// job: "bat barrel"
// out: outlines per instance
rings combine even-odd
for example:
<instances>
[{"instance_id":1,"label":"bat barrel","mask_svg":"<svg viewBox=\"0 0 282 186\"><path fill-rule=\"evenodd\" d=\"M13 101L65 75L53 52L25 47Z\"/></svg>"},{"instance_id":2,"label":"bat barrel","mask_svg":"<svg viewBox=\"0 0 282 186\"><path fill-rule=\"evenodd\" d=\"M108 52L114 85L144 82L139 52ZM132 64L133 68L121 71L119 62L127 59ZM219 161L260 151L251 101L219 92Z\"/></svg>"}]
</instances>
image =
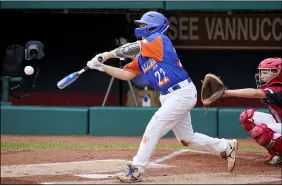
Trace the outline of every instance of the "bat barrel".
<instances>
[{"instance_id":1,"label":"bat barrel","mask_svg":"<svg viewBox=\"0 0 282 186\"><path fill-rule=\"evenodd\" d=\"M73 73L67 76L61 80L57 83L57 87L60 89L62 89L66 87L73 82L79 77L79 74L76 72Z\"/></svg>"},{"instance_id":2,"label":"bat barrel","mask_svg":"<svg viewBox=\"0 0 282 186\"><path fill-rule=\"evenodd\" d=\"M75 81L80 75L81 74L90 68L87 66L85 67L79 71L77 72L73 72L75 73L70 74L58 82L57 83L57 87L60 89L62 89L66 87Z\"/></svg>"}]
</instances>

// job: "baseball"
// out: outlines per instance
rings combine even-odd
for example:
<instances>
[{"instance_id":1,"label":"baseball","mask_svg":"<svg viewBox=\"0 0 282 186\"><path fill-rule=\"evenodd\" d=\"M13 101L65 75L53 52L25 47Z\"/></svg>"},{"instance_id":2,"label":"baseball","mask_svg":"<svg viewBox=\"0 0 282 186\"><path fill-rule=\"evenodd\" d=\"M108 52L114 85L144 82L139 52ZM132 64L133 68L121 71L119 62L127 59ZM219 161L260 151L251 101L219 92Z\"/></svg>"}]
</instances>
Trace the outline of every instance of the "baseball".
<instances>
[{"instance_id":1,"label":"baseball","mask_svg":"<svg viewBox=\"0 0 282 186\"><path fill-rule=\"evenodd\" d=\"M32 75L34 72L34 68L31 66L26 66L24 69L25 74L28 75Z\"/></svg>"}]
</instances>

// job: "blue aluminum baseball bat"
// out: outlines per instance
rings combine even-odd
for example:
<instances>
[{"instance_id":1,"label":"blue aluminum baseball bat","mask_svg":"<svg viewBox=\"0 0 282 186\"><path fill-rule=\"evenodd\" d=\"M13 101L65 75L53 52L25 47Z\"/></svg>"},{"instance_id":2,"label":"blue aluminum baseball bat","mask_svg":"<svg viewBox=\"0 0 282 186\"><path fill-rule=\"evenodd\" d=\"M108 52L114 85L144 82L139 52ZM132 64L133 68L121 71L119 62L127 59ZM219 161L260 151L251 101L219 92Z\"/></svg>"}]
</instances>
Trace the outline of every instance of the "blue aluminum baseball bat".
<instances>
[{"instance_id":1,"label":"blue aluminum baseball bat","mask_svg":"<svg viewBox=\"0 0 282 186\"><path fill-rule=\"evenodd\" d=\"M57 83L57 87L60 89L63 89L74 82L76 80L77 80L80 75L86 71L90 69L87 65L86 67L85 67L79 71L75 72L72 73L65 77ZM102 61L102 57L100 57L97 59L101 62Z\"/></svg>"}]
</instances>

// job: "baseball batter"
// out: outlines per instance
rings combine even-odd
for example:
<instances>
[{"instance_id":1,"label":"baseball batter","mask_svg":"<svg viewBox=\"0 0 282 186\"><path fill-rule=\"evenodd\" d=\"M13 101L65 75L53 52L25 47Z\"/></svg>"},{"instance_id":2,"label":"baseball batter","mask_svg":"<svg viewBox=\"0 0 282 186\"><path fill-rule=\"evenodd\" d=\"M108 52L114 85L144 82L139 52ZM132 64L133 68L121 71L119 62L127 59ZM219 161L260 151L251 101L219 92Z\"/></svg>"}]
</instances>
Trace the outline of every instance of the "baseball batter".
<instances>
[{"instance_id":1,"label":"baseball batter","mask_svg":"<svg viewBox=\"0 0 282 186\"><path fill-rule=\"evenodd\" d=\"M258 67L259 73L256 74L257 89L248 88L244 89L230 90L226 90L223 97L232 97L255 98L260 98L266 105L268 109L270 114L255 111L255 109L249 109L242 112L240 116L240 120L244 129L250 133L251 137L255 139L258 144L266 148L269 153L269 157L264 161L273 164L277 164L282 162L282 139L281 135L282 131L282 58L267 58L260 62Z\"/></svg>"},{"instance_id":2,"label":"baseball batter","mask_svg":"<svg viewBox=\"0 0 282 186\"><path fill-rule=\"evenodd\" d=\"M161 106L151 119L147 126L141 142L139 150L133 160L132 164L128 164L126 173L121 173L116 177L122 182L136 182L141 181L141 174L145 169L159 140L169 131L173 130L178 142L185 146L196 147L219 155L228 161L228 172L233 171L235 164L235 155L237 148L237 140L230 140L214 138L198 133L194 133L191 122L190 110L195 106L197 99L197 91L190 77L183 67L173 46L170 40L166 35L167 30L169 26L167 18L159 12L150 11L144 14L140 20L134 20L138 26L135 30L136 37L143 39L132 43L128 43L109 52L105 52L97 55L91 60L86 65L92 69L96 69L105 72L114 77L124 80L130 80L136 76L142 74L146 77L151 84L160 94L160 98ZM110 58L128 58L136 55L136 58L122 69L102 64Z\"/></svg>"}]
</instances>

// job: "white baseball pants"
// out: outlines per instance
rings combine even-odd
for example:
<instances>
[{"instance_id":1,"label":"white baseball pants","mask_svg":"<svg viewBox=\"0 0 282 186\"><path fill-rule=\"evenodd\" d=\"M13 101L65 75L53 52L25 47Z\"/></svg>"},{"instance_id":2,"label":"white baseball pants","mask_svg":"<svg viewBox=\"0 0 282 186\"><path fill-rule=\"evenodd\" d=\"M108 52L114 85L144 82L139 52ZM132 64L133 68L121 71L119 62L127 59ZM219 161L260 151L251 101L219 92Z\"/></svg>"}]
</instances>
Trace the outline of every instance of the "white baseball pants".
<instances>
[{"instance_id":1,"label":"white baseball pants","mask_svg":"<svg viewBox=\"0 0 282 186\"><path fill-rule=\"evenodd\" d=\"M196 88L193 83L189 83L186 79L186 81L180 82L182 88L165 95L160 95L160 101L162 105L154 115L150 121L147 126L137 154L133 159L133 163L132 164L138 168L140 172L144 171L160 138L161 138L172 129L176 137L178 142L185 141L190 147L194 147L210 152L215 153L219 155L222 152L226 151L229 143L226 139L221 139L210 137L206 135L198 133L193 133L193 128L191 122L190 110L194 107L197 101L197 92Z\"/></svg>"},{"instance_id":2,"label":"white baseball pants","mask_svg":"<svg viewBox=\"0 0 282 186\"><path fill-rule=\"evenodd\" d=\"M252 118L253 119L255 124L258 125L263 123L267 125L267 126L275 132L273 138L276 139L281 136L282 128L282 123L277 123L276 121L271 114L269 114L261 112L255 111Z\"/></svg>"}]
</instances>

